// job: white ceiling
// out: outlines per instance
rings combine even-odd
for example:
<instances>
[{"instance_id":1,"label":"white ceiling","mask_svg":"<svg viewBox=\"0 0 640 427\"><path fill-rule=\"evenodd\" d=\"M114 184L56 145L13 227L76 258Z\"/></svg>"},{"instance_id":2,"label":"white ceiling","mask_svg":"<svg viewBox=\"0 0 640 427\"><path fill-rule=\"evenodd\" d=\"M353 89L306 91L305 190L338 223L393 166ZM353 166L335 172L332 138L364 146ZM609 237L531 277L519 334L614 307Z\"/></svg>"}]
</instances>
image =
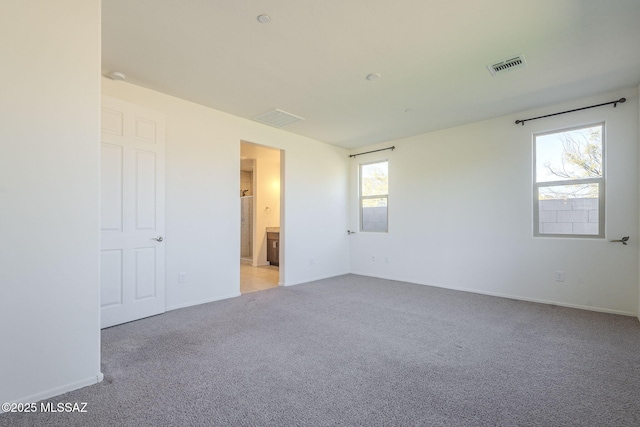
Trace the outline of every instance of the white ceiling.
<instances>
[{"instance_id":1,"label":"white ceiling","mask_svg":"<svg viewBox=\"0 0 640 427\"><path fill-rule=\"evenodd\" d=\"M346 148L353 148L490 118L640 84L640 0L218 0L103 0L102 29L103 72L118 70L127 75L127 81L249 119L275 108L306 118L282 129ZM524 53L529 66L492 77L485 66ZM262 25L256 20L259 14L269 14L272 22ZM369 73L381 73L379 80L366 80Z\"/></svg>"}]
</instances>

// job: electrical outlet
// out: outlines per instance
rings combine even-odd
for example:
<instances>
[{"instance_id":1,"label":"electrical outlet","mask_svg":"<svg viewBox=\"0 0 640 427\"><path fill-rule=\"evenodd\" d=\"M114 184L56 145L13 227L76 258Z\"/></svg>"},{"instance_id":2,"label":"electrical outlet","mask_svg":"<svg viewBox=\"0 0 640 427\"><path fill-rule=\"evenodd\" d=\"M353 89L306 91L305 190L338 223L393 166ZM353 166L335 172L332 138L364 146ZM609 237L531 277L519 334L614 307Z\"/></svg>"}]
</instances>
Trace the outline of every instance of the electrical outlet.
<instances>
[{"instance_id":1,"label":"electrical outlet","mask_svg":"<svg viewBox=\"0 0 640 427\"><path fill-rule=\"evenodd\" d=\"M558 282L564 282L565 280L565 275L564 271L556 271L555 274L555 280Z\"/></svg>"},{"instance_id":2,"label":"electrical outlet","mask_svg":"<svg viewBox=\"0 0 640 427\"><path fill-rule=\"evenodd\" d=\"M187 281L187 273L185 272L180 272L179 275L179 283L186 283Z\"/></svg>"},{"instance_id":3,"label":"electrical outlet","mask_svg":"<svg viewBox=\"0 0 640 427\"><path fill-rule=\"evenodd\" d=\"M315 263L315 261L313 257L310 257L309 259L309 263L310 265L314 265Z\"/></svg>"},{"instance_id":4,"label":"electrical outlet","mask_svg":"<svg viewBox=\"0 0 640 427\"><path fill-rule=\"evenodd\" d=\"M384 258L385 262L385 263L389 263L389 257L387 256Z\"/></svg>"}]
</instances>

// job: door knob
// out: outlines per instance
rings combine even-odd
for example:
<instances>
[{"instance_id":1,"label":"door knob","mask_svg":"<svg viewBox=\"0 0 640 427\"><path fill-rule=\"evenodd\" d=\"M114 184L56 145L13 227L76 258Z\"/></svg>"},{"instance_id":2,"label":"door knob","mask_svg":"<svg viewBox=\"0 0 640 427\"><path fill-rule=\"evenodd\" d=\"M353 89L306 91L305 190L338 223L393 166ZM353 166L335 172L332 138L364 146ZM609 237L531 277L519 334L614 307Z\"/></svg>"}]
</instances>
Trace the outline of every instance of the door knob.
<instances>
[{"instance_id":1,"label":"door knob","mask_svg":"<svg viewBox=\"0 0 640 427\"><path fill-rule=\"evenodd\" d=\"M152 239L157 241L159 242L162 242L164 240L162 236L158 236L158 237Z\"/></svg>"}]
</instances>

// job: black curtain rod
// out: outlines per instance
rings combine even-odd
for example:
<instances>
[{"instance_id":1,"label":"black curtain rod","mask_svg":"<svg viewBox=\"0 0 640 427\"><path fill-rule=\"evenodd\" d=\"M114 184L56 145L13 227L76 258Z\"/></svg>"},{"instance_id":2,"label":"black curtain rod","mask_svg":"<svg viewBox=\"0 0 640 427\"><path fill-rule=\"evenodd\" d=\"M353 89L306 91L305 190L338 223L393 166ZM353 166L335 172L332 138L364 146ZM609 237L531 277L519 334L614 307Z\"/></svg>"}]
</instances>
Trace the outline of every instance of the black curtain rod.
<instances>
[{"instance_id":1,"label":"black curtain rod","mask_svg":"<svg viewBox=\"0 0 640 427\"><path fill-rule=\"evenodd\" d=\"M516 120L514 124L522 124L524 127L524 122L559 115L574 112L592 108L613 104L615 109L616 106L617 108L617 104L626 102L626 98L623 97L618 100L600 104L589 106L571 110L550 114L532 118L521 120Z\"/></svg>"},{"instance_id":2,"label":"black curtain rod","mask_svg":"<svg viewBox=\"0 0 640 427\"><path fill-rule=\"evenodd\" d=\"M390 147L377 150L370 151L356 154L349 155L349 157L353 157L354 158L357 156L371 153L388 150L392 150L392 152L395 148L395 146Z\"/></svg>"}]
</instances>

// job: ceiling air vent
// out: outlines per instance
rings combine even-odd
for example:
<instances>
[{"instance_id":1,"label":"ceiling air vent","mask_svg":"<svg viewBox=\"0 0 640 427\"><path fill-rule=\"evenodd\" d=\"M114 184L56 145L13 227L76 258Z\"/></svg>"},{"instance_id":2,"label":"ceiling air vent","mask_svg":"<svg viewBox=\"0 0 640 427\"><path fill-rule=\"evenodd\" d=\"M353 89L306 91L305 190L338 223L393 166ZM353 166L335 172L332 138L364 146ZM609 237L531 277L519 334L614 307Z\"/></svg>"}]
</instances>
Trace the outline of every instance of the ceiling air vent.
<instances>
[{"instance_id":1,"label":"ceiling air vent","mask_svg":"<svg viewBox=\"0 0 640 427\"><path fill-rule=\"evenodd\" d=\"M524 55L518 55L518 56L508 59L499 62L491 65L486 65L491 74L493 76L516 69L526 67L527 64Z\"/></svg>"},{"instance_id":2,"label":"ceiling air vent","mask_svg":"<svg viewBox=\"0 0 640 427\"><path fill-rule=\"evenodd\" d=\"M274 109L258 116L254 117L254 120L272 126L280 128L287 125L305 119L278 109Z\"/></svg>"}]
</instances>

